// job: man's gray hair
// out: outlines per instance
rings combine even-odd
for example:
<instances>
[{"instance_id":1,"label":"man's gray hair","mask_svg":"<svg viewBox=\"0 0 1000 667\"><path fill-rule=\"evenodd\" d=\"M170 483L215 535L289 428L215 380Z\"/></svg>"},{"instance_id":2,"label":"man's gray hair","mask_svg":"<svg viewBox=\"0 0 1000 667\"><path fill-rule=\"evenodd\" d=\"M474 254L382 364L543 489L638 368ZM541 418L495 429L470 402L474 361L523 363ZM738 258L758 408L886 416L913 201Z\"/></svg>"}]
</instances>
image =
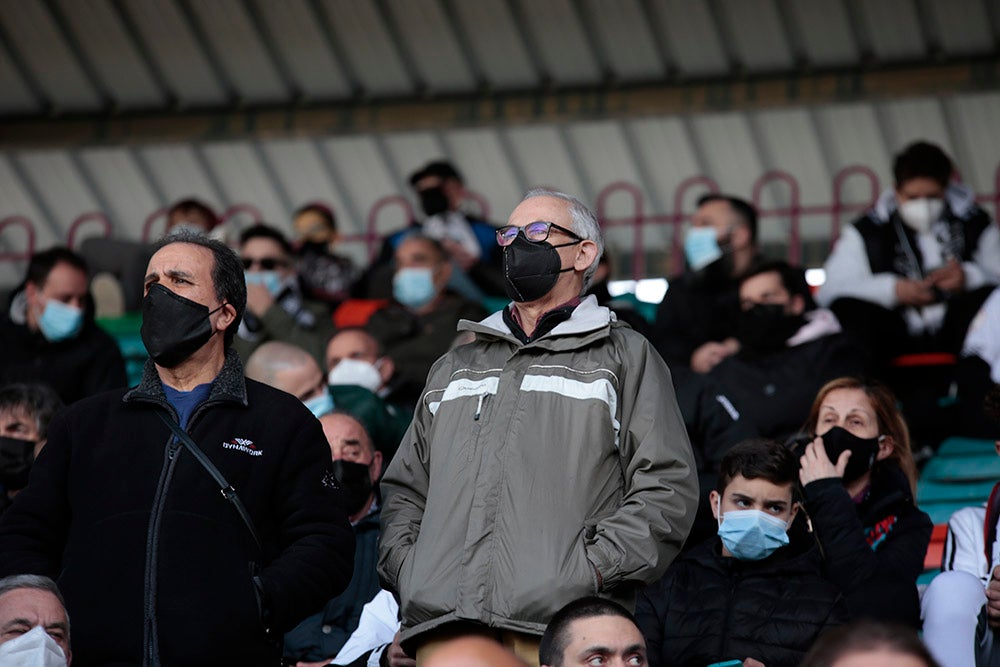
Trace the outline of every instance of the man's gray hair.
<instances>
[{"instance_id":1,"label":"man's gray hair","mask_svg":"<svg viewBox=\"0 0 1000 667\"><path fill-rule=\"evenodd\" d=\"M573 232L583 239L592 241L596 244L598 252L592 263L584 272L584 279L581 293L585 293L590 287L593 277L596 272L605 247L604 240L596 215L584 204L577 198L562 192L544 188L534 188L527 192L523 198L522 202L535 197L552 197L568 202L571 219L571 228Z\"/></svg>"},{"instance_id":2,"label":"man's gray hair","mask_svg":"<svg viewBox=\"0 0 1000 667\"><path fill-rule=\"evenodd\" d=\"M39 575L29 574L20 574L0 578L0 596L12 591L22 589L33 589L48 592L54 595L60 603L65 613L67 621L67 634L69 631L69 616L66 607L65 601L58 587L54 581L48 577Z\"/></svg>"}]
</instances>

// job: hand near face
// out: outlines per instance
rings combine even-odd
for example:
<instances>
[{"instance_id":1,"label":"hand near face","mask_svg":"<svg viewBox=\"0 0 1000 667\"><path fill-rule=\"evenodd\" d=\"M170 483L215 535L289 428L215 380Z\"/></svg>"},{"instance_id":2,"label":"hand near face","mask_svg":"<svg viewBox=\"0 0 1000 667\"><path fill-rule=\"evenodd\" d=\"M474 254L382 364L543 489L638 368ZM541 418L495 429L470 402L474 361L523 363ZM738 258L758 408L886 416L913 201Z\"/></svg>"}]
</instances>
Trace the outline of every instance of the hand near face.
<instances>
[{"instance_id":1,"label":"hand near face","mask_svg":"<svg viewBox=\"0 0 1000 667\"><path fill-rule=\"evenodd\" d=\"M931 272L928 279L933 285L946 292L960 292L964 290L965 282L965 278L964 271L960 263L952 258L946 265Z\"/></svg>"},{"instance_id":2,"label":"hand near face","mask_svg":"<svg viewBox=\"0 0 1000 667\"><path fill-rule=\"evenodd\" d=\"M743 662L742 667L766 667L763 663L757 660L747 657Z\"/></svg>"},{"instance_id":3,"label":"hand near face","mask_svg":"<svg viewBox=\"0 0 1000 667\"><path fill-rule=\"evenodd\" d=\"M274 299L266 286L259 284L247 284L247 310L257 317L262 317L269 307L274 304Z\"/></svg>"},{"instance_id":4,"label":"hand near face","mask_svg":"<svg viewBox=\"0 0 1000 667\"><path fill-rule=\"evenodd\" d=\"M895 292L898 302L903 305L920 307L928 305L935 302L936 296L932 289L932 285L929 280L914 280L901 278L896 281L895 288Z\"/></svg>"},{"instance_id":5,"label":"hand near face","mask_svg":"<svg viewBox=\"0 0 1000 667\"><path fill-rule=\"evenodd\" d=\"M738 341L734 338L729 338L722 342L711 341L703 344L696 349L691 357L691 367L694 371L702 374L707 373L725 358L738 352L740 348Z\"/></svg>"},{"instance_id":6,"label":"hand near face","mask_svg":"<svg viewBox=\"0 0 1000 667\"><path fill-rule=\"evenodd\" d=\"M800 459L800 469L799 474L802 485L804 486L813 481L832 478L842 479L851 453L848 449L841 453L836 464L830 461L821 437L817 436L806 448L804 455Z\"/></svg>"}]
</instances>

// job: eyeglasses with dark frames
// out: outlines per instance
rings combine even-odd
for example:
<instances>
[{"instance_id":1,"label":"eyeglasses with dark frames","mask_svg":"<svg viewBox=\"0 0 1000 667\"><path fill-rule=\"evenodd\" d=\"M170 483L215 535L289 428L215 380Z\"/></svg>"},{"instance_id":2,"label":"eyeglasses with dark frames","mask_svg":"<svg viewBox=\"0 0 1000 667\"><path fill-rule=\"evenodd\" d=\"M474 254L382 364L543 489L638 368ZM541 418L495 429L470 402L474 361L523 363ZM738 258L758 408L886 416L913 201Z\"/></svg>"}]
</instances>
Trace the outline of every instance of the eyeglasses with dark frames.
<instances>
[{"instance_id":1,"label":"eyeglasses with dark frames","mask_svg":"<svg viewBox=\"0 0 1000 667\"><path fill-rule=\"evenodd\" d=\"M522 227L511 225L498 228L496 234L498 243L502 248L511 245L519 233L524 235L527 240L534 243L539 243L547 240L552 229L559 231L568 236L579 241L585 240L574 232L555 223L544 221L534 221Z\"/></svg>"}]
</instances>

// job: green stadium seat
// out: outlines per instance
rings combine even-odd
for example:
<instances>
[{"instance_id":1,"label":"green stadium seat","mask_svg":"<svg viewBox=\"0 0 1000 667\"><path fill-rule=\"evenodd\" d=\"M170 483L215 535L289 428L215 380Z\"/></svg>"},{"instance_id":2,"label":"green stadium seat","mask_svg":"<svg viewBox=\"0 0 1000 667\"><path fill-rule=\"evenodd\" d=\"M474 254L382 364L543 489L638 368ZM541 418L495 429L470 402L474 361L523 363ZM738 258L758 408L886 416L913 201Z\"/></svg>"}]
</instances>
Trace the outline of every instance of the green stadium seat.
<instances>
[{"instance_id":1,"label":"green stadium seat","mask_svg":"<svg viewBox=\"0 0 1000 667\"><path fill-rule=\"evenodd\" d=\"M949 502L964 503L970 505L985 502L989 495L996 481L996 478L983 481L959 482L942 482L922 479L918 482L917 497L918 505L922 507L937 503Z\"/></svg>"},{"instance_id":2,"label":"green stadium seat","mask_svg":"<svg viewBox=\"0 0 1000 667\"><path fill-rule=\"evenodd\" d=\"M951 457L966 456L989 455L996 457L996 453L993 440L961 437L949 437L941 444L936 453L936 457Z\"/></svg>"},{"instance_id":3,"label":"green stadium seat","mask_svg":"<svg viewBox=\"0 0 1000 667\"><path fill-rule=\"evenodd\" d=\"M936 456L927 463L920 476L921 480L945 482L990 481L995 482L1000 479L1000 458L995 452L991 452L987 455L970 455L950 457Z\"/></svg>"}]
</instances>

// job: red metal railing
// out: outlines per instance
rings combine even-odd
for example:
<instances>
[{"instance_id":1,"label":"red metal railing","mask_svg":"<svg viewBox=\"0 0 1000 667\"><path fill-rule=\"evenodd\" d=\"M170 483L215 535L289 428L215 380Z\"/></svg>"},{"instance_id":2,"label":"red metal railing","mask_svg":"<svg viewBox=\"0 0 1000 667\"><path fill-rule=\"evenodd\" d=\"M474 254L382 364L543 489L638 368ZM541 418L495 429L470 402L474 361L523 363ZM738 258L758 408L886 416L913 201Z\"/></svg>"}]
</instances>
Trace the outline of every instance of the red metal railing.
<instances>
[{"instance_id":1,"label":"red metal railing","mask_svg":"<svg viewBox=\"0 0 1000 667\"><path fill-rule=\"evenodd\" d=\"M24 228L27 241L24 252L20 253L14 252L6 252L0 253L0 261L28 261L34 253L36 234L32 221L25 216L19 215L13 215L3 218L0 222L0 237L7 228L15 225Z\"/></svg>"},{"instance_id":2,"label":"red metal railing","mask_svg":"<svg viewBox=\"0 0 1000 667\"><path fill-rule=\"evenodd\" d=\"M856 215L874 204L880 192L878 175L867 166L853 165L837 171L832 182L830 204L802 205L800 183L794 175L780 170L769 171L757 178L752 187L751 200L758 209L762 225L773 219L787 219L789 224L788 259L799 264L802 254L801 224L804 216L830 216L830 246L837 240L844 215ZM673 190L673 212L661 214L646 214L644 197L638 185L622 181L611 183L600 190L596 199L596 213L603 228L628 227L632 229L632 273L635 278L645 277L644 231L650 226L668 225L672 227L671 246L671 266L682 266L683 254L679 226L690 220L694 208L685 211L685 203L691 192L700 188L706 193L720 192L719 184L709 176L697 175L684 180ZM370 258L374 256L385 233L379 229L379 220L387 208L396 207L401 209L404 224L415 218L412 206L406 197L396 194L380 198L371 206L362 233L342 236L342 241L349 243L363 243ZM32 221L24 216L14 215L0 220L0 234L13 224L26 229L28 243L24 253L10 252L0 253L0 261L24 261L34 252L36 234ZM760 207L765 187L780 184L788 188L787 206L765 209ZM68 230L67 243L72 246L79 227L84 223L93 220L103 223L105 236L110 235L111 226L106 216L98 211L79 216ZM994 174L993 192L977 194L976 202L993 205L995 214L1000 214L1000 164ZM262 219L259 209L249 204L237 204L227 209L220 218L223 222L237 215L247 215L256 223ZM866 179L868 186L865 201L846 201L845 190L849 179ZM632 213L615 218L608 214L609 203L612 197L624 193L631 201ZM147 242L157 221L167 213L164 207L150 213L143 224L142 239ZM477 203L484 218L488 218L490 209L487 200L479 193L470 193L469 198Z\"/></svg>"},{"instance_id":3,"label":"red metal railing","mask_svg":"<svg viewBox=\"0 0 1000 667\"><path fill-rule=\"evenodd\" d=\"M71 249L75 248L76 237L81 226L89 222L93 221L101 224L104 238L110 238L112 234L112 224L108 217L102 212L95 211L80 215L72 223L68 231L66 245Z\"/></svg>"}]
</instances>

